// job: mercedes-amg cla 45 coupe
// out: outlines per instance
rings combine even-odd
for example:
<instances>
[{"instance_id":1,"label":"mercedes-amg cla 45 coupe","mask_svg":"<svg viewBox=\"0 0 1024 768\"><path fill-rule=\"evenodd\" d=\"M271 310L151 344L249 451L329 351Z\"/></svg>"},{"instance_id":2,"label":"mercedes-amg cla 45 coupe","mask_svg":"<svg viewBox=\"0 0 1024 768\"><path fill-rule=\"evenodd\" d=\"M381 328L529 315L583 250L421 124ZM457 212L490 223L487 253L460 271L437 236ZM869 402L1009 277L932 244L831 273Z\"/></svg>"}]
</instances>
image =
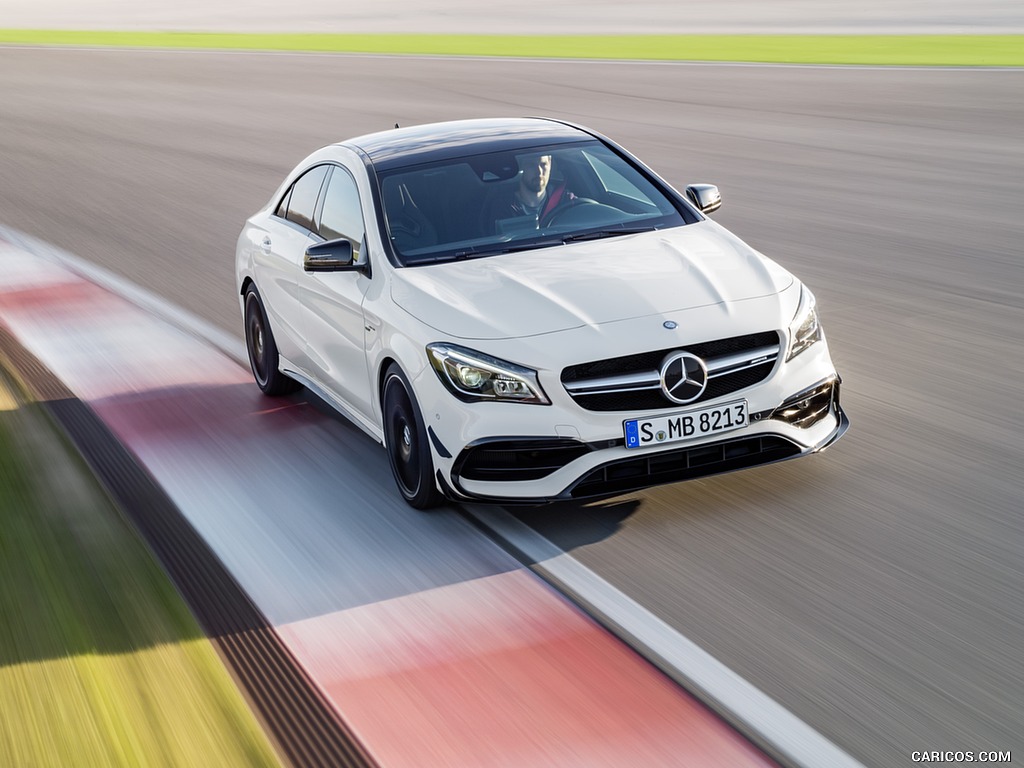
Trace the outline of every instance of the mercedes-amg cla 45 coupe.
<instances>
[{"instance_id":1,"label":"mercedes-amg cla 45 coupe","mask_svg":"<svg viewBox=\"0 0 1024 768\"><path fill-rule=\"evenodd\" d=\"M548 119L485 119L402 128L355 138L317 150L293 169L261 210L248 219L237 242L236 275L250 363L258 386L270 396L305 386L384 446L401 496L414 507L427 508L444 499L529 503L606 496L815 453L839 439L849 423L839 403L840 379L832 363L813 295L797 278L707 217L722 203L716 186L692 183L681 195L622 147L584 128Z\"/></svg>"}]
</instances>

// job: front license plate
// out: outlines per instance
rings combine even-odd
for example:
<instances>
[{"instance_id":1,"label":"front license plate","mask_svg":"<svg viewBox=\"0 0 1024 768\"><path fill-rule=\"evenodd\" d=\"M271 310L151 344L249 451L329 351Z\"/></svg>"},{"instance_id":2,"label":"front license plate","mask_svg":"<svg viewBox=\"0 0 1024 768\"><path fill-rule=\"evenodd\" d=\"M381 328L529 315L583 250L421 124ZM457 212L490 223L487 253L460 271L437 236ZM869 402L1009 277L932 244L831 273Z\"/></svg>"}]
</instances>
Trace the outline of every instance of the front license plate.
<instances>
[{"instance_id":1,"label":"front license plate","mask_svg":"<svg viewBox=\"0 0 1024 768\"><path fill-rule=\"evenodd\" d=\"M629 420L624 422L625 448L639 448L694 439L742 428L748 424L747 402L743 400L707 408L689 411L648 419Z\"/></svg>"}]
</instances>

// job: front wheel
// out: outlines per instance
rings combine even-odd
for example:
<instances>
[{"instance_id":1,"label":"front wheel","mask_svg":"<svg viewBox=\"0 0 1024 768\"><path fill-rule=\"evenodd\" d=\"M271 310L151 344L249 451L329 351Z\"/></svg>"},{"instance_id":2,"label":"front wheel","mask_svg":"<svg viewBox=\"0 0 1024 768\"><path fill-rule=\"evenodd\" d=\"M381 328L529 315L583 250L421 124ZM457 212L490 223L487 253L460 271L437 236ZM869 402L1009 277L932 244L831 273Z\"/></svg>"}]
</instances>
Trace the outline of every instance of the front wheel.
<instances>
[{"instance_id":1,"label":"front wheel","mask_svg":"<svg viewBox=\"0 0 1024 768\"><path fill-rule=\"evenodd\" d=\"M259 293L254 286L250 284L245 295L245 334L247 351L251 369L257 384L267 396L277 396L291 393L298 390L300 385L280 372L279 367L279 355Z\"/></svg>"},{"instance_id":2,"label":"front wheel","mask_svg":"<svg viewBox=\"0 0 1024 768\"><path fill-rule=\"evenodd\" d=\"M403 497L409 505L417 509L426 509L439 505L443 499L436 486L432 458L425 425L407 380L399 367L393 363L386 372L382 392L385 444L390 465L397 485Z\"/></svg>"}]
</instances>

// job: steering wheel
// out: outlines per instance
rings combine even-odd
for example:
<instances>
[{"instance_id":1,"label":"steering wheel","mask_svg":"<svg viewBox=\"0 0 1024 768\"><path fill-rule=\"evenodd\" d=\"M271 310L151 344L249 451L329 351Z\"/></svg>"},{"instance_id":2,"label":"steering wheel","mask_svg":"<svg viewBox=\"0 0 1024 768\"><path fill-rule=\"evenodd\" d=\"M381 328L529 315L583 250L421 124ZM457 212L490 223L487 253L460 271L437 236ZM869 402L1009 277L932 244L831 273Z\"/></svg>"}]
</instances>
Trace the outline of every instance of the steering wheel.
<instances>
[{"instance_id":1,"label":"steering wheel","mask_svg":"<svg viewBox=\"0 0 1024 768\"><path fill-rule=\"evenodd\" d=\"M572 225L593 225L606 224L617 220L623 214L620 209L602 203L593 199L579 197L573 199L566 205L556 209L546 223L545 227Z\"/></svg>"}]
</instances>

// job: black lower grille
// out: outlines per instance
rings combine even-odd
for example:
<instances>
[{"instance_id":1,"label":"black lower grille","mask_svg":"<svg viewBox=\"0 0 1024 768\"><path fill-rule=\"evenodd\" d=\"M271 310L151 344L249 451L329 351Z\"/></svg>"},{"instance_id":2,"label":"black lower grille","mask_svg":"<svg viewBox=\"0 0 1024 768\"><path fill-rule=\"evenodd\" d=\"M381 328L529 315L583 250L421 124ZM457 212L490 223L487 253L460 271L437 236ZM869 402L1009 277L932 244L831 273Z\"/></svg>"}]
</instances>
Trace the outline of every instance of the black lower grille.
<instances>
[{"instance_id":1,"label":"black lower grille","mask_svg":"<svg viewBox=\"0 0 1024 768\"><path fill-rule=\"evenodd\" d=\"M460 477L469 480L496 482L536 480L547 476L588 452L590 448L579 441L568 439L551 439L547 440L504 440L481 444L467 448L457 460L453 472Z\"/></svg>"},{"instance_id":2,"label":"black lower grille","mask_svg":"<svg viewBox=\"0 0 1024 768\"><path fill-rule=\"evenodd\" d=\"M574 499L618 494L662 484L682 481L745 468L790 458L800 453L800 448L784 438L772 435L743 438L623 459L603 466L589 473L568 491L567 496Z\"/></svg>"}]
</instances>

